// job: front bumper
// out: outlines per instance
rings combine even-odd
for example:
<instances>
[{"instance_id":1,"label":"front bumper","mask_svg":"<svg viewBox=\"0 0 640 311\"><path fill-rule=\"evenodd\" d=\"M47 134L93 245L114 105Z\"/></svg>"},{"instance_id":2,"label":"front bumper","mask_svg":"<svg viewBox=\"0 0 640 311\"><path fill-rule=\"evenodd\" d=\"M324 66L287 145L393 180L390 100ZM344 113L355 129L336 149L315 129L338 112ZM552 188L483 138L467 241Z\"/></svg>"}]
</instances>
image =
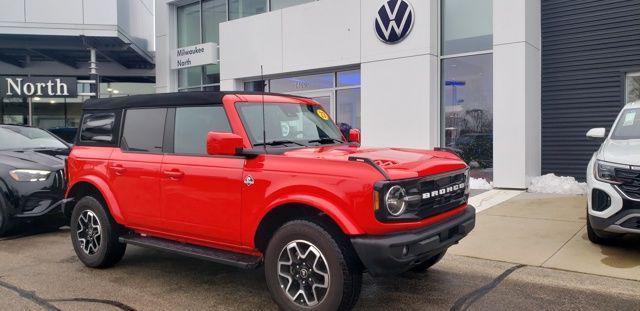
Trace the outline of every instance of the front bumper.
<instances>
[{"instance_id":1,"label":"front bumper","mask_svg":"<svg viewBox=\"0 0 640 311\"><path fill-rule=\"evenodd\" d=\"M438 254L457 243L475 228L475 207L469 206L462 213L439 223L418 230L383 236L361 236L352 238L351 241L360 259L371 275L376 276L394 275L404 272Z\"/></svg>"}]
</instances>

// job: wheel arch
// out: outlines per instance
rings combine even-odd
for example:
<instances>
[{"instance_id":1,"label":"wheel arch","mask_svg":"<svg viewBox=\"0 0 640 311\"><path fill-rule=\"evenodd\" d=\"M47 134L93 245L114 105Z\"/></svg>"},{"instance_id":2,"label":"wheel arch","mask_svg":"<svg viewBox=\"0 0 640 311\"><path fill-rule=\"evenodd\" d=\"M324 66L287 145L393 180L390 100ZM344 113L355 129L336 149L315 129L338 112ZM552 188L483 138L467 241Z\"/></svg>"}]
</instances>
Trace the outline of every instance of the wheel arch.
<instances>
[{"instance_id":1,"label":"wheel arch","mask_svg":"<svg viewBox=\"0 0 640 311\"><path fill-rule=\"evenodd\" d=\"M114 195L110 191L108 186L105 182L98 178L89 176L90 177L85 177L76 181L69 189L66 196L69 199L73 199L71 204L65 204L63 212L65 216L70 216L77 201L83 197L89 195L93 196L104 203L112 217L119 223L122 223L123 218Z\"/></svg>"}]
</instances>

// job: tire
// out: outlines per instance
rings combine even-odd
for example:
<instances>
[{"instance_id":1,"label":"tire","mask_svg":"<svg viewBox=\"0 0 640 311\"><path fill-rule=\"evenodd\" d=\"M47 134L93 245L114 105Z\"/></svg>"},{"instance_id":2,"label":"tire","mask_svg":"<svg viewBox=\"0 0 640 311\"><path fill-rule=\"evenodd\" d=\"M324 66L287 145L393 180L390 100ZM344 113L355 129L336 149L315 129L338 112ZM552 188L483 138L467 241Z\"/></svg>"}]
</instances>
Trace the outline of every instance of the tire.
<instances>
[{"instance_id":1,"label":"tire","mask_svg":"<svg viewBox=\"0 0 640 311\"><path fill-rule=\"evenodd\" d=\"M0 237L4 237L5 236L12 230L14 226L14 222L13 221L10 217L6 208L4 199L3 199L0 194Z\"/></svg>"},{"instance_id":2,"label":"tire","mask_svg":"<svg viewBox=\"0 0 640 311\"><path fill-rule=\"evenodd\" d=\"M424 273L430 268L442 260L442 259L446 253L446 249L440 253L428 259L414 267L409 270L410 272L419 273Z\"/></svg>"},{"instance_id":3,"label":"tire","mask_svg":"<svg viewBox=\"0 0 640 311\"><path fill-rule=\"evenodd\" d=\"M72 214L70 227L72 244L77 255L81 262L87 266L93 268L107 268L113 266L122 259L126 250L126 245L118 241L119 236L124 232L123 227L116 223L109 213L105 205L100 201L93 197L87 196L78 201ZM91 244L83 241L94 241ZM88 228L91 228L91 236L89 233Z\"/></svg>"},{"instance_id":4,"label":"tire","mask_svg":"<svg viewBox=\"0 0 640 311\"><path fill-rule=\"evenodd\" d=\"M592 227L589 217L587 214L587 234L590 241L595 244L602 245L611 245L615 244L622 235L618 234L608 233L597 230Z\"/></svg>"},{"instance_id":5,"label":"tire","mask_svg":"<svg viewBox=\"0 0 640 311\"><path fill-rule=\"evenodd\" d=\"M265 272L267 284L272 297L282 310L349 310L353 308L359 298L362 280L362 271L355 253L344 236L332 235L324 228L314 223L308 221L296 220L285 224L275 233L268 245L265 256ZM300 288L306 288L307 298L297 293ZM279 274L279 267L282 274L290 277L290 280ZM297 257L297 253L305 254L303 258ZM287 287L291 294L286 293ZM283 263L290 261L291 265ZM290 297L296 298L295 302Z\"/></svg>"}]
</instances>

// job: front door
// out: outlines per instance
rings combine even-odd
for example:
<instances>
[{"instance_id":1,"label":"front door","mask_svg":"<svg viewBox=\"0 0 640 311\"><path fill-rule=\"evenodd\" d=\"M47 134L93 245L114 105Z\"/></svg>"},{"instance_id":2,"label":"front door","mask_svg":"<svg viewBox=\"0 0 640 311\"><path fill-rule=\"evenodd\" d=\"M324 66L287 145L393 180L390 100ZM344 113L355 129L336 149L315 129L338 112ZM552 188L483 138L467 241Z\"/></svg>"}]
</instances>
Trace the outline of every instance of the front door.
<instances>
[{"instance_id":1,"label":"front door","mask_svg":"<svg viewBox=\"0 0 640 311\"><path fill-rule=\"evenodd\" d=\"M240 245L242 175L245 159L240 157L208 156L206 150L206 136L209 131L222 132L232 132L223 106L207 106L205 107L182 107L170 110L168 120L174 124L171 144L173 150L165 155L161 170L163 176L161 182L163 211L169 233L190 240L208 242L227 245Z\"/></svg>"}]
</instances>

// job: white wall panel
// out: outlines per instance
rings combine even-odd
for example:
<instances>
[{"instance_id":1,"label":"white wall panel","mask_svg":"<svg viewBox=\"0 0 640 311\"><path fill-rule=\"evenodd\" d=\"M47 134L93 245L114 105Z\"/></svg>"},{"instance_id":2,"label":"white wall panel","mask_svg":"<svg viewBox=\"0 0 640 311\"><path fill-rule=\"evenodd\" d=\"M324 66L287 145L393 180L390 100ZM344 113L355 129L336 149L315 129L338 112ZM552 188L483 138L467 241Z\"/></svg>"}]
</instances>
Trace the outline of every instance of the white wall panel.
<instances>
[{"instance_id":1,"label":"white wall panel","mask_svg":"<svg viewBox=\"0 0 640 311\"><path fill-rule=\"evenodd\" d=\"M0 22L25 22L25 5L24 0L0 0Z\"/></svg>"},{"instance_id":2,"label":"white wall panel","mask_svg":"<svg viewBox=\"0 0 640 311\"><path fill-rule=\"evenodd\" d=\"M84 6L84 24L105 25L117 25L117 16L118 12L117 7L117 1L113 0L83 0Z\"/></svg>"},{"instance_id":3,"label":"white wall panel","mask_svg":"<svg viewBox=\"0 0 640 311\"><path fill-rule=\"evenodd\" d=\"M154 23L154 12L149 10L140 0L117 0L118 9L117 24L123 30L124 34L140 48L147 51L152 51L154 48L154 31L153 27Z\"/></svg>"},{"instance_id":4,"label":"white wall panel","mask_svg":"<svg viewBox=\"0 0 640 311\"><path fill-rule=\"evenodd\" d=\"M299 71L327 67L341 66L360 63L360 0L325 0L288 8L282 11L282 37L283 43L284 71Z\"/></svg>"},{"instance_id":5,"label":"white wall panel","mask_svg":"<svg viewBox=\"0 0 640 311\"><path fill-rule=\"evenodd\" d=\"M220 25L220 48L221 70L221 79L235 79L247 77L260 77L260 66L263 65L265 75L276 74L283 72L282 31L282 10L258 15L224 23Z\"/></svg>"},{"instance_id":6,"label":"white wall panel","mask_svg":"<svg viewBox=\"0 0 640 311\"><path fill-rule=\"evenodd\" d=\"M83 24L83 8L82 0L25 0L26 22L37 23L55 23L78 24Z\"/></svg>"}]
</instances>

